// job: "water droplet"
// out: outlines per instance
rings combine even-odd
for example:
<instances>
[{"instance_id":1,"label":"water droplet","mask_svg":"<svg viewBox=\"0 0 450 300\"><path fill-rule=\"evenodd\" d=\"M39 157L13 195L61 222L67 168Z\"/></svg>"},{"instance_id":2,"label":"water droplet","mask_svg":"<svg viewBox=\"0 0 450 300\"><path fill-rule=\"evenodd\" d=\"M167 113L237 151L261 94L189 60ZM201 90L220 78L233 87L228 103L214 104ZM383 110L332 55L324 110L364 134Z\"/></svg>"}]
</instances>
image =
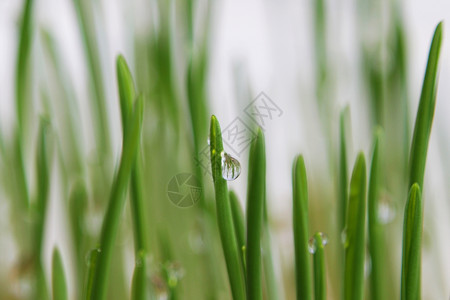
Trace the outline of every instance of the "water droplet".
<instances>
[{"instance_id":1,"label":"water droplet","mask_svg":"<svg viewBox=\"0 0 450 300\"><path fill-rule=\"evenodd\" d=\"M167 285L171 288L175 288L180 280L182 279L185 273L185 272L180 263L176 262L170 262L166 263L165 268L167 275Z\"/></svg>"},{"instance_id":2,"label":"water droplet","mask_svg":"<svg viewBox=\"0 0 450 300\"><path fill-rule=\"evenodd\" d=\"M316 251L316 241L314 236L310 238L308 244L308 249L311 254L314 254Z\"/></svg>"},{"instance_id":3,"label":"water droplet","mask_svg":"<svg viewBox=\"0 0 450 300\"><path fill-rule=\"evenodd\" d=\"M93 266L96 264L97 260L98 257L101 252L101 250L100 248L96 248L89 251L86 256L86 265L89 267Z\"/></svg>"},{"instance_id":4,"label":"water droplet","mask_svg":"<svg viewBox=\"0 0 450 300\"><path fill-rule=\"evenodd\" d=\"M366 253L364 264L364 277L367 278L370 276L372 269L372 261L370 255L367 255Z\"/></svg>"},{"instance_id":5,"label":"water droplet","mask_svg":"<svg viewBox=\"0 0 450 300\"><path fill-rule=\"evenodd\" d=\"M348 247L347 232L347 228L343 228L345 229L341 232L341 241L344 246L344 248Z\"/></svg>"},{"instance_id":6,"label":"water droplet","mask_svg":"<svg viewBox=\"0 0 450 300\"><path fill-rule=\"evenodd\" d=\"M191 249L194 253L200 254L205 252L205 243L203 235L200 229L195 229L191 231L190 230L188 237L189 244Z\"/></svg>"},{"instance_id":7,"label":"water droplet","mask_svg":"<svg viewBox=\"0 0 450 300\"><path fill-rule=\"evenodd\" d=\"M228 154L222 151L221 153L222 161L222 176L225 180L230 181L234 180L240 175L241 171L241 166L238 160L234 158Z\"/></svg>"},{"instance_id":8,"label":"water droplet","mask_svg":"<svg viewBox=\"0 0 450 300\"><path fill-rule=\"evenodd\" d=\"M207 142L208 145L210 145L210 135L208 135Z\"/></svg>"},{"instance_id":9,"label":"water droplet","mask_svg":"<svg viewBox=\"0 0 450 300\"><path fill-rule=\"evenodd\" d=\"M322 246L326 246L328 243L328 236L325 234L321 232L318 232L309 239L308 248L309 252L312 254L314 254L316 252L317 248L317 240L316 235L319 235L322 241Z\"/></svg>"},{"instance_id":10,"label":"water droplet","mask_svg":"<svg viewBox=\"0 0 450 300\"><path fill-rule=\"evenodd\" d=\"M156 275L152 275L151 280L152 286L158 300L164 300L168 298L167 286L166 286L165 282L161 276L154 274Z\"/></svg>"},{"instance_id":11,"label":"water droplet","mask_svg":"<svg viewBox=\"0 0 450 300\"><path fill-rule=\"evenodd\" d=\"M387 193L384 193L384 194L380 199L378 203L378 208L377 212L378 222L381 224L386 224L391 223L394 219L396 215L396 210L394 205Z\"/></svg>"}]
</instances>

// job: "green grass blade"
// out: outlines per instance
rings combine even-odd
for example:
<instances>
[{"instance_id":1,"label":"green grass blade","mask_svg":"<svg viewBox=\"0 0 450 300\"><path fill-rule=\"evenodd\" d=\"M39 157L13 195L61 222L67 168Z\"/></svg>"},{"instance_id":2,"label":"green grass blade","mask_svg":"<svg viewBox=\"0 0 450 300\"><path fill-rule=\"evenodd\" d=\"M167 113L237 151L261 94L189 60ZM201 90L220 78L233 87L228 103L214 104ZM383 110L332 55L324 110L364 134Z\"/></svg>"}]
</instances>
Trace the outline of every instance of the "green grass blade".
<instances>
[{"instance_id":1,"label":"green grass blade","mask_svg":"<svg viewBox=\"0 0 450 300\"><path fill-rule=\"evenodd\" d=\"M244 215L240 204L236 194L232 191L229 191L229 196L231 207L235 232L237 243L238 248L240 249L242 265L243 270L245 270L244 258L242 250L245 245L245 224Z\"/></svg>"},{"instance_id":2,"label":"green grass blade","mask_svg":"<svg viewBox=\"0 0 450 300\"><path fill-rule=\"evenodd\" d=\"M139 147L142 124L143 112L143 98L139 97L134 106L132 117L128 123L124 143L120 164L112 186L108 207L103 222L101 233L99 248L101 252L98 259L93 280L91 293L88 295L88 299L94 300L101 300L106 298L106 289L110 267L113 247L125 201L126 192L131 173L132 166L135 160L138 147Z\"/></svg>"},{"instance_id":3,"label":"green grass blade","mask_svg":"<svg viewBox=\"0 0 450 300\"><path fill-rule=\"evenodd\" d=\"M36 161L37 179L37 200L35 204L36 216L36 223L35 227L36 231L35 239L36 237L35 247L37 255L39 259L42 252L42 245L44 237L44 225L46 217L47 206L48 202L50 185L50 178L49 158L51 157L49 153L50 149L49 140L49 135L50 125L47 119L41 117L39 129L37 151Z\"/></svg>"},{"instance_id":4,"label":"green grass blade","mask_svg":"<svg viewBox=\"0 0 450 300\"><path fill-rule=\"evenodd\" d=\"M313 236L314 242L314 247L315 249L313 255L314 282L314 290L315 300L326 300L326 276L325 267L324 248L326 241L323 240L323 235L319 232Z\"/></svg>"},{"instance_id":5,"label":"green grass blade","mask_svg":"<svg viewBox=\"0 0 450 300\"><path fill-rule=\"evenodd\" d=\"M88 66L91 83L92 82L94 93L93 109L96 115L96 118L94 118L96 139L98 143L99 151L103 157L105 153L110 153L110 136L107 111L106 106L106 98L105 94L100 56L97 43L96 30L94 25L93 4L91 1L83 0L73 0L79 23L81 34L83 39L86 58L88 61Z\"/></svg>"},{"instance_id":6,"label":"green grass blade","mask_svg":"<svg viewBox=\"0 0 450 300\"><path fill-rule=\"evenodd\" d=\"M30 61L32 45L33 26L32 17L34 2L33 0L25 0L21 22L16 71L15 91L16 95L16 102L17 116L19 128L19 136L23 139L23 130L25 130L27 122L27 112L29 111L31 103L30 94Z\"/></svg>"},{"instance_id":7,"label":"green grass blade","mask_svg":"<svg viewBox=\"0 0 450 300\"><path fill-rule=\"evenodd\" d=\"M56 247L53 252L52 261L52 280L53 300L63 300L68 299L67 289L66 278L64 270L64 265L62 261L61 255L58 249Z\"/></svg>"},{"instance_id":8,"label":"green grass blade","mask_svg":"<svg viewBox=\"0 0 450 300\"><path fill-rule=\"evenodd\" d=\"M226 181L222 177L221 154L223 151L223 145L220 126L218 121L215 116L211 116L210 139L211 165L214 183L216 203L218 225L229 278L233 299L237 300L246 299L245 283L243 270L240 260L240 254L241 249L237 245L231 207L228 195L228 189Z\"/></svg>"},{"instance_id":9,"label":"green grass blade","mask_svg":"<svg viewBox=\"0 0 450 300\"><path fill-rule=\"evenodd\" d=\"M132 168L130 187L131 195L131 206L133 218L133 225L135 240L135 251L137 256L139 251L147 251L146 242L147 238L146 237L145 211L143 196L142 163L140 158L140 154L139 150L136 154L136 160ZM117 77L121 110L122 121L124 132L124 141L125 139L125 129L129 122L129 119L136 96L133 78L125 59L122 55L119 55L116 61Z\"/></svg>"},{"instance_id":10,"label":"green grass blade","mask_svg":"<svg viewBox=\"0 0 450 300\"><path fill-rule=\"evenodd\" d=\"M101 250L97 248L95 249L90 250L87 256L87 267L85 287L85 295L84 299L90 299L92 291L94 279L95 274L97 266L98 258L100 256Z\"/></svg>"},{"instance_id":11,"label":"green grass blade","mask_svg":"<svg viewBox=\"0 0 450 300\"><path fill-rule=\"evenodd\" d=\"M133 275L132 284L132 293L131 300L143 300L148 299L147 287L146 268L146 255L144 251L140 251L136 259L135 267Z\"/></svg>"},{"instance_id":12,"label":"green grass blade","mask_svg":"<svg viewBox=\"0 0 450 300\"><path fill-rule=\"evenodd\" d=\"M350 190L347 214L345 248L344 290L344 300L362 300L364 295L364 270L365 248L365 235L366 201L366 168L364 154L360 153L357 158L353 171L350 184Z\"/></svg>"},{"instance_id":13,"label":"green grass blade","mask_svg":"<svg viewBox=\"0 0 450 300\"><path fill-rule=\"evenodd\" d=\"M276 299L280 297L277 282L277 276L276 276L274 264L272 259L273 257L272 253L271 240L269 221L267 209L267 202L265 197L263 212L262 245L262 253L264 277L264 282L268 299Z\"/></svg>"},{"instance_id":14,"label":"green grass blade","mask_svg":"<svg viewBox=\"0 0 450 300\"><path fill-rule=\"evenodd\" d=\"M298 300L302 299L307 300L312 299L312 284L310 259L308 249L308 189L306 171L303 155L295 158L293 169L293 224L295 252L296 285L296 287Z\"/></svg>"},{"instance_id":15,"label":"green grass blade","mask_svg":"<svg viewBox=\"0 0 450 300\"><path fill-rule=\"evenodd\" d=\"M409 187L416 183L421 187L423 187L423 182L428 146L432 125L434 115L437 89L437 79L439 63L439 59L442 40L443 23L441 22L437 25L431 45L424 79L415 124L412 143L411 147L409 167L410 172L409 177Z\"/></svg>"},{"instance_id":16,"label":"green grass blade","mask_svg":"<svg viewBox=\"0 0 450 300\"><path fill-rule=\"evenodd\" d=\"M379 153L381 134L381 130L377 130L374 140L374 147L371 165L368 192L368 230L369 250L371 258L372 267L370 277L370 294L372 300L379 300L386 299L384 295L385 288L383 280L384 275L383 272L388 269L383 268L384 263L383 256L383 247L384 243L382 233L382 227L378 220L378 210L379 192L380 186L379 182L380 176L380 157Z\"/></svg>"},{"instance_id":17,"label":"green grass blade","mask_svg":"<svg viewBox=\"0 0 450 300\"><path fill-rule=\"evenodd\" d=\"M257 137L253 142L250 149L249 168L247 199L247 227L246 250L247 293L248 299L262 299L262 286L261 263L261 238L262 228L263 210L265 199L265 192L266 168L264 135L259 127Z\"/></svg>"},{"instance_id":18,"label":"green grass blade","mask_svg":"<svg viewBox=\"0 0 450 300\"><path fill-rule=\"evenodd\" d=\"M402 270L401 277L401 300L416 300L421 299L420 291L421 279L421 247L422 225L422 201L420 188L418 184L413 184L410 190L409 196L405 208L403 232Z\"/></svg>"},{"instance_id":19,"label":"green grass blade","mask_svg":"<svg viewBox=\"0 0 450 300\"><path fill-rule=\"evenodd\" d=\"M340 226L339 230L341 233L345 226L348 195L348 182L347 159L347 152L346 125L350 117L350 111L347 105L344 110L341 112L340 117L339 130L340 130L339 153L339 179L338 177L339 185L339 218Z\"/></svg>"},{"instance_id":20,"label":"green grass blade","mask_svg":"<svg viewBox=\"0 0 450 300\"><path fill-rule=\"evenodd\" d=\"M136 94L133 79L125 58L121 55L119 55L116 60L116 67L118 88L121 111L122 123L124 129L125 129L128 119L129 114L131 113Z\"/></svg>"}]
</instances>

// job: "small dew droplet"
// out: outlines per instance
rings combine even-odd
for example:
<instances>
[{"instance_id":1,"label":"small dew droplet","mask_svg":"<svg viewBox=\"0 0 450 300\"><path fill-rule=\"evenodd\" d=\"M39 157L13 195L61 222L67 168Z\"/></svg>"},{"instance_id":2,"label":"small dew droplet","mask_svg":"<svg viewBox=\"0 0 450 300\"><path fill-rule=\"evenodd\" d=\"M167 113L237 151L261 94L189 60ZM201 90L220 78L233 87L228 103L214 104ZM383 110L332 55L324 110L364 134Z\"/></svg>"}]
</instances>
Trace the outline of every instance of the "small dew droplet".
<instances>
[{"instance_id":1,"label":"small dew droplet","mask_svg":"<svg viewBox=\"0 0 450 300\"><path fill-rule=\"evenodd\" d=\"M89 251L86 256L86 263L88 267L94 266L96 263L97 259L101 252L101 250L100 248L96 248Z\"/></svg>"},{"instance_id":2,"label":"small dew droplet","mask_svg":"<svg viewBox=\"0 0 450 300\"><path fill-rule=\"evenodd\" d=\"M241 171L241 166L238 160L234 158L228 154L224 152L221 152L222 162L221 161L222 171L222 176L225 180L230 181L234 180L240 175Z\"/></svg>"},{"instance_id":3,"label":"small dew droplet","mask_svg":"<svg viewBox=\"0 0 450 300\"><path fill-rule=\"evenodd\" d=\"M328 244L328 236L325 234L321 232L317 232L316 234L312 236L309 240L308 247L309 252L312 254L313 254L316 252L318 244L317 237L319 235L322 242L322 247L323 247Z\"/></svg>"},{"instance_id":4,"label":"small dew droplet","mask_svg":"<svg viewBox=\"0 0 450 300\"><path fill-rule=\"evenodd\" d=\"M316 241L314 236L310 238L308 244L308 249L311 254L314 254L316 251Z\"/></svg>"},{"instance_id":5,"label":"small dew droplet","mask_svg":"<svg viewBox=\"0 0 450 300\"><path fill-rule=\"evenodd\" d=\"M345 227L344 229L341 233L341 241L344 246L344 248L348 247L347 234L347 230Z\"/></svg>"},{"instance_id":6,"label":"small dew droplet","mask_svg":"<svg viewBox=\"0 0 450 300\"><path fill-rule=\"evenodd\" d=\"M377 213L378 222L381 224L388 224L392 222L395 218L396 214L396 210L395 207L390 199L386 195L378 202Z\"/></svg>"},{"instance_id":7,"label":"small dew droplet","mask_svg":"<svg viewBox=\"0 0 450 300\"><path fill-rule=\"evenodd\" d=\"M210 145L210 135L208 135L207 142L208 145Z\"/></svg>"}]
</instances>

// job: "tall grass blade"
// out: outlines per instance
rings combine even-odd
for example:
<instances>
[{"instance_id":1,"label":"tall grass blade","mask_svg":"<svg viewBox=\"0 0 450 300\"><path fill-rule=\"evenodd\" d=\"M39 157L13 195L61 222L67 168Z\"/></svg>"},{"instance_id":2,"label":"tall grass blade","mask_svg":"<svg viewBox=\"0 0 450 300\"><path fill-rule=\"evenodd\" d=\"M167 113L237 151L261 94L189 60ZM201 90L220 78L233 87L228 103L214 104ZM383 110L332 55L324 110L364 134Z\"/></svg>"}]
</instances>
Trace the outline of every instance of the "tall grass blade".
<instances>
[{"instance_id":1,"label":"tall grass blade","mask_svg":"<svg viewBox=\"0 0 450 300\"><path fill-rule=\"evenodd\" d=\"M313 236L314 242L313 264L314 274L314 300L326 300L326 276L325 267L324 248L326 241L323 240L323 235L319 232Z\"/></svg>"},{"instance_id":2,"label":"tall grass blade","mask_svg":"<svg viewBox=\"0 0 450 300\"><path fill-rule=\"evenodd\" d=\"M145 211L143 195L142 164L140 157L140 151L137 151L135 161L132 168L130 185L131 197L131 206L133 217L133 225L135 241L135 251L137 256L138 252L147 250L146 242L147 238L145 219ZM119 95L124 136L125 141L126 128L129 124L129 119L132 112L132 108L135 101L136 95L133 78L125 59L122 55L119 55L116 62L117 76L119 91Z\"/></svg>"},{"instance_id":3,"label":"tall grass blade","mask_svg":"<svg viewBox=\"0 0 450 300\"><path fill-rule=\"evenodd\" d=\"M344 244L345 254L344 283L344 300L362 300L364 296L364 269L365 247L366 192L366 168L364 154L360 152L355 163L350 183L350 188L347 215L345 238Z\"/></svg>"},{"instance_id":4,"label":"tall grass blade","mask_svg":"<svg viewBox=\"0 0 450 300\"><path fill-rule=\"evenodd\" d=\"M369 249L371 260L370 289L371 300L380 300L385 299L385 287L383 278L386 276L382 273L387 269L383 267L384 263L383 254L384 244L381 225L378 220L379 191L380 189L380 156L379 152L381 135L381 129L376 132L374 140L374 147L370 171L368 194L368 231Z\"/></svg>"},{"instance_id":5,"label":"tall grass blade","mask_svg":"<svg viewBox=\"0 0 450 300\"><path fill-rule=\"evenodd\" d=\"M52 282L53 298L51 299L58 300L64 300L68 299L67 288L66 278L64 269L64 265L59 251L56 247L53 252L52 261Z\"/></svg>"},{"instance_id":6,"label":"tall grass blade","mask_svg":"<svg viewBox=\"0 0 450 300\"><path fill-rule=\"evenodd\" d=\"M97 42L96 31L94 24L93 7L93 2L85 0L73 0L79 23L81 34L83 39L86 58L88 61L88 66L90 78L90 82L93 84L94 96L93 107L96 117L93 118L95 122L95 130L96 138L98 145L100 154L110 153L110 136L108 118L106 106L106 100L103 81L102 68Z\"/></svg>"},{"instance_id":7,"label":"tall grass blade","mask_svg":"<svg viewBox=\"0 0 450 300\"><path fill-rule=\"evenodd\" d=\"M339 230L341 233L345 226L346 218L346 214L348 195L348 184L347 149L347 138L346 134L347 130L347 124L350 117L350 110L348 106L346 106L340 115L339 132L340 130L339 151L339 175L338 179L339 193L339 218L340 226Z\"/></svg>"},{"instance_id":8,"label":"tall grass blade","mask_svg":"<svg viewBox=\"0 0 450 300\"><path fill-rule=\"evenodd\" d=\"M293 226L294 236L295 256L296 284L297 298L298 300L302 299L307 300L312 299L312 277L310 259L308 249L308 225L308 189L306 171L303 155L295 158L293 169Z\"/></svg>"},{"instance_id":9,"label":"tall grass blade","mask_svg":"<svg viewBox=\"0 0 450 300\"><path fill-rule=\"evenodd\" d=\"M215 192L218 225L230 284L233 299L237 300L246 299L246 293L244 275L240 259L240 254L241 249L237 245L232 213L228 193L228 189L226 181L222 178L221 154L223 151L223 145L220 126L218 121L215 116L211 116L210 135L211 166L212 170Z\"/></svg>"},{"instance_id":10,"label":"tall grass blade","mask_svg":"<svg viewBox=\"0 0 450 300\"><path fill-rule=\"evenodd\" d=\"M245 224L244 215L240 204L236 194L232 191L230 191L229 196L232 212L236 238L238 248L242 250L241 253L242 269L245 270L245 266L244 262L243 251L242 249L245 247Z\"/></svg>"},{"instance_id":11,"label":"tall grass blade","mask_svg":"<svg viewBox=\"0 0 450 300\"><path fill-rule=\"evenodd\" d=\"M275 272L275 268L273 260L273 256L271 244L271 240L269 220L268 216L267 207L267 199L265 195L265 198L263 212L263 217L262 240L262 251L264 282L268 299L275 299L280 298L279 290L277 283L277 277Z\"/></svg>"},{"instance_id":12,"label":"tall grass blade","mask_svg":"<svg viewBox=\"0 0 450 300\"><path fill-rule=\"evenodd\" d=\"M126 129L126 131L120 164L112 186L109 203L103 222L101 233L99 249L101 253L98 257L92 284L92 288L91 292L87 297L91 300L101 300L106 298L106 290L111 261L112 252L125 200L126 192L131 173L132 166L135 160L137 151L140 143L140 137L142 125L143 111L143 98L139 97L134 106L134 110Z\"/></svg>"},{"instance_id":13,"label":"tall grass blade","mask_svg":"<svg viewBox=\"0 0 450 300\"><path fill-rule=\"evenodd\" d=\"M421 279L421 247L422 225L422 201L420 188L418 184L413 184L410 190L409 196L405 208L403 232L402 270L401 277L401 300L416 300L421 299L420 291Z\"/></svg>"},{"instance_id":14,"label":"tall grass blade","mask_svg":"<svg viewBox=\"0 0 450 300\"><path fill-rule=\"evenodd\" d=\"M250 149L247 200L247 226L246 249L247 294L247 299L262 299L261 250L261 239L263 215L263 210L265 199L266 169L264 136L260 127L257 133L257 137L253 142Z\"/></svg>"},{"instance_id":15,"label":"tall grass blade","mask_svg":"<svg viewBox=\"0 0 450 300\"><path fill-rule=\"evenodd\" d=\"M437 26L434 34L429 53L427 65L421 93L419 105L416 118L410 155L409 168L409 187L416 183L421 187L423 187L423 182L429 139L431 131L435 108L437 88L437 79L439 63L439 59L442 40L443 23L441 21Z\"/></svg>"}]
</instances>

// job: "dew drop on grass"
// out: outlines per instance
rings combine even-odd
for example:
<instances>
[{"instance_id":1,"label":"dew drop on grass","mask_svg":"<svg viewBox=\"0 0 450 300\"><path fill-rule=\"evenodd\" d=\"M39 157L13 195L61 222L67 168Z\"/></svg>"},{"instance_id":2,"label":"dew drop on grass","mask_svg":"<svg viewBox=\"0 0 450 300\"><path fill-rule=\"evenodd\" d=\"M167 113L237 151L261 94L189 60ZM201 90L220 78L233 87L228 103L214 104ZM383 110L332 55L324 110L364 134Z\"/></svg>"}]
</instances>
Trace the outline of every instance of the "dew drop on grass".
<instances>
[{"instance_id":1,"label":"dew drop on grass","mask_svg":"<svg viewBox=\"0 0 450 300\"><path fill-rule=\"evenodd\" d=\"M100 248L96 248L91 250L90 250L86 256L86 265L89 267L93 266L96 264L98 257L101 252L101 250Z\"/></svg>"},{"instance_id":2,"label":"dew drop on grass","mask_svg":"<svg viewBox=\"0 0 450 300\"><path fill-rule=\"evenodd\" d=\"M380 199L378 203L377 215L378 221L381 224L388 224L392 222L395 218L396 214L396 211L395 206L387 195L386 195Z\"/></svg>"},{"instance_id":3,"label":"dew drop on grass","mask_svg":"<svg viewBox=\"0 0 450 300\"><path fill-rule=\"evenodd\" d=\"M309 252L312 254L314 254L316 252L317 248L317 242L316 235L314 235L309 239L308 248ZM317 232L320 236L322 241L322 245L325 246L328 244L328 236L325 234L321 232Z\"/></svg>"},{"instance_id":4,"label":"dew drop on grass","mask_svg":"<svg viewBox=\"0 0 450 300\"><path fill-rule=\"evenodd\" d=\"M341 243L343 244L344 248L348 247L347 234L347 230L345 227L344 229L341 233Z\"/></svg>"},{"instance_id":5,"label":"dew drop on grass","mask_svg":"<svg viewBox=\"0 0 450 300\"><path fill-rule=\"evenodd\" d=\"M221 154L222 159L221 162L222 172L222 176L225 180L229 181L233 181L234 180L240 175L241 171L241 166L238 160L234 158L230 155L225 152L222 151Z\"/></svg>"},{"instance_id":6,"label":"dew drop on grass","mask_svg":"<svg viewBox=\"0 0 450 300\"><path fill-rule=\"evenodd\" d=\"M207 142L208 145L210 145L210 135L208 135Z\"/></svg>"}]
</instances>

